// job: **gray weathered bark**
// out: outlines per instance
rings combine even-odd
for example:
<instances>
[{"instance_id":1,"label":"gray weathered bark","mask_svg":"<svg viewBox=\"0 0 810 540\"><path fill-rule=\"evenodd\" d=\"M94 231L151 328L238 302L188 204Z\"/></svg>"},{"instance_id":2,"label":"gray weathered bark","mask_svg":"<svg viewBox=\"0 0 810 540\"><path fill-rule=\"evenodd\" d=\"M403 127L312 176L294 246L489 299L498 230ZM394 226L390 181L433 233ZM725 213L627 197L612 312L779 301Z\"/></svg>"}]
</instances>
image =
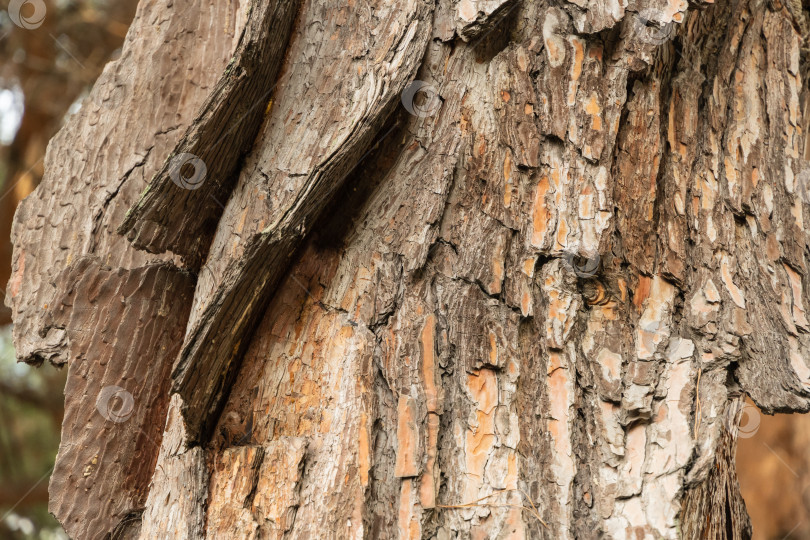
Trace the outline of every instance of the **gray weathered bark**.
<instances>
[{"instance_id":1,"label":"gray weathered bark","mask_svg":"<svg viewBox=\"0 0 810 540\"><path fill-rule=\"evenodd\" d=\"M806 15L798 3L736 1L522 2L515 0L389 0L360 4L323 0L176 4L142 0L121 58L107 68L84 105L49 146L44 181L16 215L14 267L9 292L20 359L69 364L62 443L51 485L52 510L73 537L190 538L746 538L751 533L733 467L739 404L746 393L766 412L810 410L810 331L805 212L810 211L804 43ZM184 154L195 173L189 177L172 158Z\"/></svg>"}]
</instances>

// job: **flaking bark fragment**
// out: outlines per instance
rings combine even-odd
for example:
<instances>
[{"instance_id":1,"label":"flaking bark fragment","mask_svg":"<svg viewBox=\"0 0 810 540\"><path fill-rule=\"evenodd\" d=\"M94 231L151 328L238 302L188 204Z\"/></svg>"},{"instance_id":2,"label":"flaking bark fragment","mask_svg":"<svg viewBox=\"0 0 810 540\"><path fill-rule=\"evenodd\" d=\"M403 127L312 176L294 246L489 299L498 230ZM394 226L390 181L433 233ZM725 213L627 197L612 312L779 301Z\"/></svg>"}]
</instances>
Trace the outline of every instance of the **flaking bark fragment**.
<instances>
[{"instance_id":1,"label":"flaking bark fragment","mask_svg":"<svg viewBox=\"0 0 810 540\"><path fill-rule=\"evenodd\" d=\"M248 7L247 21L232 59L196 117L141 196L118 228L118 233L126 235L136 248L155 253L170 251L183 257L191 267L198 268L206 254L215 230L238 173L237 167L244 154L248 152L264 119L283 59L298 4L296 0L254 1ZM191 172L183 167L195 169L190 182L185 176Z\"/></svg>"}]
</instances>

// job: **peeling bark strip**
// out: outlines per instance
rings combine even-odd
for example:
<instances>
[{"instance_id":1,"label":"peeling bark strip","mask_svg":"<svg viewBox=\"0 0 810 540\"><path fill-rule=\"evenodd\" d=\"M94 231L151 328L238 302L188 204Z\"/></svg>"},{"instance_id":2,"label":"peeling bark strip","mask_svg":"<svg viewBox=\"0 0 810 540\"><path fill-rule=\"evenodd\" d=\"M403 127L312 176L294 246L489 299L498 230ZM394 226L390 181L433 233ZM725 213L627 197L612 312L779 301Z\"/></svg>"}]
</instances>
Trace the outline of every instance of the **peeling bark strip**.
<instances>
[{"instance_id":1,"label":"peeling bark strip","mask_svg":"<svg viewBox=\"0 0 810 540\"><path fill-rule=\"evenodd\" d=\"M257 322L279 279L283 275L302 235L302 231L280 229L269 235L256 235L249 244L242 259L226 270L224 281L196 326L192 327L187 335L178 361L172 373L173 384L172 391L183 397L182 412L191 445L206 442L214 425L218 419L222 403L229 391L244 351L249 342L247 338Z\"/></svg>"},{"instance_id":2,"label":"peeling bark strip","mask_svg":"<svg viewBox=\"0 0 810 540\"><path fill-rule=\"evenodd\" d=\"M222 212L224 202L230 195L237 172L236 167L255 139L266 111L286 49L298 3L294 0L250 1L245 24L235 52L224 73L177 145L118 229L119 234L125 234L135 247L154 253L169 251L181 256L193 267L198 267L205 256ZM189 182L183 166L195 168L196 182Z\"/></svg>"},{"instance_id":3,"label":"peeling bark strip","mask_svg":"<svg viewBox=\"0 0 810 540\"><path fill-rule=\"evenodd\" d=\"M114 529L121 533L138 528L138 515L144 508L162 437L162 426L168 407L169 375L180 346L193 290L193 278L167 262L129 270L103 268L96 259L86 258L69 267L56 286L67 293L54 305L52 325L64 330L68 337L70 356L65 395L70 397L66 404L59 451L50 482L50 510L72 538L107 539Z\"/></svg>"},{"instance_id":4,"label":"peeling bark strip","mask_svg":"<svg viewBox=\"0 0 810 540\"><path fill-rule=\"evenodd\" d=\"M744 538L749 531L734 477L735 407L746 393L766 412L810 409L810 283L805 218L809 208L807 63L801 54L806 15L794 5L729 0L691 10L686 0L554 3L489 0L385 0L347 5L336 0L306 0L295 22L273 103L223 211L197 283L174 380L166 427L142 515L140 537L425 538L609 538L613 539ZM166 34L191 53L188 73L163 60L164 43L125 47L136 85L125 125L149 118L138 138L84 107L51 145L46 180L17 216L12 294L21 356L72 361L92 353L52 319L53 300L68 293L54 276L89 252L113 270L78 263L74 274L94 299L93 278L113 284L142 276L147 256L111 230L164 161L153 146L174 147L217 80L203 78L203 48L212 48L220 75L237 42L220 33L230 20L204 2L175 21L175 9L153 7L156 20L137 19L130 36L152 35L150 24L170 20ZM150 376L165 368L163 351L138 338L122 357L148 363ZM128 500L125 486L112 476L93 485L91 500ZM142 312L165 316L143 286L125 298ZM111 362L87 365L87 387L100 388ZM179 98L169 89L154 103L147 89L185 87L185 76L197 77ZM90 519L87 535L106 534L115 518ZM53 500L74 500L81 484L63 482ZM388 132L381 127L401 95L407 100ZM137 523L138 505L126 503L104 511L125 512ZM92 336L114 335L107 320L94 322ZM69 410L87 411L73 390L65 396ZM188 38L198 26L206 40L202 49ZM144 469L128 465L122 475L140 477ZM101 81L94 98L108 91L112 78ZM72 183L88 177L90 194ZM104 309L122 309L112 298Z\"/></svg>"},{"instance_id":5,"label":"peeling bark strip","mask_svg":"<svg viewBox=\"0 0 810 540\"><path fill-rule=\"evenodd\" d=\"M207 262L200 275L195 304L180 359L173 373L173 390L183 396L183 413L192 444L207 441L253 331L270 297L303 238L352 169L365 154L415 72L429 38L431 5L421 0L409 3L406 10L383 5L353 11L331 1L310 3L304 16L303 32L293 37L291 67L280 81L281 89L265 128L221 220ZM340 86L340 92L326 101L317 102L318 110L312 113L310 104L302 105L301 96L295 91L302 83L314 90ZM338 17L327 18L328 32L319 21L332 9L340 9ZM311 46L321 47L314 65L310 65ZM386 35L384 43L373 39L376 31ZM310 148L305 164L300 159L305 148ZM299 116L304 113L309 120L303 123Z\"/></svg>"}]
</instances>

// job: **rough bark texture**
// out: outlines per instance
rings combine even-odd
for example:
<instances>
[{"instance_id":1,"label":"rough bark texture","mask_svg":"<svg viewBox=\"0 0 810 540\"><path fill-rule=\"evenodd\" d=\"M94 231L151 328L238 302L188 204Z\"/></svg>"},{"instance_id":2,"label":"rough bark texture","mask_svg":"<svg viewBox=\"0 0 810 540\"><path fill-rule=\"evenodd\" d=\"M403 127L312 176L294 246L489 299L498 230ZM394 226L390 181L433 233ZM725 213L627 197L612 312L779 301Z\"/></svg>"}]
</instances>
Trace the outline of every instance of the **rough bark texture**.
<instances>
[{"instance_id":1,"label":"rough bark texture","mask_svg":"<svg viewBox=\"0 0 810 540\"><path fill-rule=\"evenodd\" d=\"M801 6L754 0L720 0L712 5L645 1L552 3L487 0L390 0L348 5L327 0L302 0L269 109L216 226L191 302L185 299L192 275L166 267L181 257L161 256L162 279L178 280L165 305L137 279L155 263L113 232L159 166L178 142L204 103L215 117L236 104L207 95L221 75L246 22L244 6L213 7L197 1L183 7L142 3L121 60L106 71L87 107L52 142L43 183L17 214L11 298L21 358L75 363L90 346L51 321L57 304L63 318L77 301L57 303L73 282L134 282L127 301L145 303L137 328L166 315L186 330L167 391L158 399L166 351L140 331L123 357L140 350L150 394L136 399L139 430L153 414L167 418L159 452L143 451L155 463L147 498L104 510L111 515L75 524L76 537L103 538L127 511L127 534L150 538L746 538L750 530L733 468L739 404L746 393L766 412L810 410L810 332L805 211L810 211L803 28L807 25ZM112 117L93 113L92 98L113 88L112 71L132 73L136 92L116 118L138 120L139 137L117 131ZM118 473L89 486L98 501L129 489L120 477L141 477L128 460L132 446L110 434ZM190 47L177 59L167 43L145 38L154 23L155 16ZM198 207L167 215L167 223L195 224L215 214ZM65 400L87 418L96 404L69 386ZM208 154L207 169L230 170L245 146L226 157ZM71 379L95 389L102 372L71 367ZM120 320L94 316L91 335L115 332ZM54 501L78 496L78 483L54 483ZM119 295L98 295L94 311L121 301ZM67 423L62 446L85 437ZM54 280L59 267L73 264L72 280ZM75 187L79 173L92 173L92 189ZM155 97L146 90L159 80L168 93ZM65 508L56 513L64 523L82 509ZM76 261L89 253L111 269ZM74 466L67 450L60 452L58 467Z\"/></svg>"},{"instance_id":2,"label":"rough bark texture","mask_svg":"<svg viewBox=\"0 0 810 540\"><path fill-rule=\"evenodd\" d=\"M703 482L688 489L684 492L682 514L689 516L702 516L702 520L684 520L682 533L684 538L727 538L731 540L751 539L751 527L733 467L736 450L737 429L740 420L739 416L742 409L743 399L739 398L729 406L729 429L724 430L717 445L714 465Z\"/></svg>"},{"instance_id":3,"label":"rough bark texture","mask_svg":"<svg viewBox=\"0 0 810 540\"><path fill-rule=\"evenodd\" d=\"M15 347L21 361L69 363L64 429L52 483L51 510L73 538L104 538L123 520L137 530L165 423L171 367L179 349L191 304L195 276L157 263L169 261L170 256L156 257L137 250L114 231L191 121L224 69L239 34L240 5L200 2L168 5L159 1L141 2L119 60L108 65L82 107L50 143L45 162L46 173L36 191L19 205L11 237L15 245L12 274L6 297L13 314ZM107 419L101 411L126 411L131 396L133 407L123 422ZM102 391L115 385L125 393ZM87 256L95 257L98 263L88 264Z\"/></svg>"},{"instance_id":4,"label":"rough bark texture","mask_svg":"<svg viewBox=\"0 0 810 540\"><path fill-rule=\"evenodd\" d=\"M232 383L238 361L249 343L247 334L255 327L271 294L298 246L356 161L365 153L417 67L430 33L429 9L425 0L416 0L408 4L349 9L341 2L314 2L305 6L302 20L314 22L300 28L288 52L289 69L282 75L269 117L220 220L207 261L200 274L186 341L173 377L175 390L183 399L183 414L193 441L206 439ZM301 92L308 92L311 99L302 99ZM375 34L386 39L373 40ZM326 92L330 99L319 98Z\"/></svg>"},{"instance_id":5,"label":"rough bark texture","mask_svg":"<svg viewBox=\"0 0 810 540\"><path fill-rule=\"evenodd\" d=\"M248 9L247 20L232 60L195 119L119 229L120 234L128 234L135 246L151 252L162 253L169 250L184 257L195 270L205 255L223 208L222 200L227 200L233 185L233 177L240 159L253 143L264 115L288 41L297 3L292 0L278 2L251 2ZM195 169L191 178L184 177L183 164Z\"/></svg>"},{"instance_id":6,"label":"rough bark texture","mask_svg":"<svg viewBox=\"0 0 810 540\"><path fill-rule=\"evenodd\" d=\"M179 351L193 291L187 275L169 264L154 264L132 270L102 268L94 259L84 259L69 269L56 285L68 293L54 305L54 326L65 330L70 346L70 359L65 394L76 398L67 399L59 453L51 479L50 511L59 517L66 531L74 538L84 538L87 531L123 531L132 518L143 510L156 460L167 410L171 367Z\"/></svg>"}]
</instances>

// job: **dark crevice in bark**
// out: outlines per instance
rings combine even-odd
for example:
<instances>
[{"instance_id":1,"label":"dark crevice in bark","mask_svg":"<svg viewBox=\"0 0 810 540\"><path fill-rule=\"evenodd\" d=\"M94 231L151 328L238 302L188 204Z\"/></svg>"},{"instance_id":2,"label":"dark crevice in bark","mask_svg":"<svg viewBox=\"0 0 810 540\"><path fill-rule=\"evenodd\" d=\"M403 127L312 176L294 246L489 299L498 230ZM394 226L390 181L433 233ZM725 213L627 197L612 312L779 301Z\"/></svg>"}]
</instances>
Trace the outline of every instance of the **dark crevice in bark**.
<instances>
[{"instance_id":1,"label":"dark crevice in bark","mask_svg":"<svg viewBox=\"0 0 810 540\"><path fill-rule=\"evenodd\" d=\"M137 537L140 530L142 519L143 509L132 511L124 517L120 521L111 532L109 536L109 540L129 540Z\"/></svg>"},{"instance_id":2,"label":"dark crevice in bark","mask_svg":"<svg viewBox=\"0 0 810 540\"><path fill-rule=\"evenodd\" d=\"M518 379L515 405L522 418L528 419L520 425L520 441L516 449L521 458L526 461L527 467L520 472L520 480L532 501L541 501L549 493L554 493L555 487L545 472L549 467L548 457L551 453L552 442L549 435L547 414L549 399L546 382L548 367L548 359L545 342L537 338L544 322L541 317L532 317L521 320L518 329L520 358L521 362L521 375ZM535 520L530 520L527 525L528 538L549 538L548 532ZM550 507L539 507L540 512L543 518L548 521L554 510ZM534 292L534 297L541 297L538 287Z\"/></svg>"},{"instance_id":3,"label":"dark crevice in bark","mask_svg":"<svg viewBox=\"0 0 810 540\"><path fill-rule=\"evenodd\" d=\"M94 223L91 235L91 242L90 252L95 251L97 243L99 228L102 224L105 213L111 201L117 197L121 189L135 170L141 167L146 163L151 152L154 148L154 144L147 149L142 159L125 172L113 191L106 196L94 219Z\"/></svg>"},{"instance_id":4,"label":"dark crevice in bark","mask_svg":"<svg viewBox=\"0 0 810 540\"><path fill-rule=\"evenodd\" d=\"M407 134L407 112L401 108L383 126L376 137L376 141L366 155L348 175L346 180L336 193L313 226L313 230L319 231L314 244L320 248L328 247L338 249L345 245L365 204L374 192L386 179L388 173L396 163L397 159L408 144L401 141Z\"/></svg>"},{"instance_id":5,"label":"dark crevice in bark","mask_svg":"<svg viewBox=\"0 0 810 540\"><path fill-rule=\"evenodd\" d=\"M488 63L511 44L511 35L521 13L520 5L524 0L510 0L505 2L489 16L486 25L480 27L466 39L471 42L467 46L476 52L476 61L483 63Z\"/></svg>"},{"instance_id":6,"label":"dark crevice in bark","mask_svg":"<svg viewBox=\"0 0 810 540\"><path fill-rule=\"evenodd\" d=\"M260 476L260 469L265 458L265 451L263 447L259 446L253 460L250 465L250 470L249 477L251 486L247 495L243 503L243 508L250 509L255 498Z\"/></svg>"},{"instance_id":7,"label":"dark crevice in bark","mask_svg":"<svg viewBox=\"0 0 810 540\"><path fill-rule=\"evenodd\" d=\"M577 401L583 405L577 406L575 421L573 425L575 427L572 441L575 450L577 470L573 485L574 489L573 504L571 509L574 538L596 538L601 532L599 522L588 503L588 494L593 494L593 487L589 481L596 474L592 469L600 464L602 460L598 447L591 443L592 438L595 433L588 433L589 429L585 426L595 426L593 412L589 407L583 409L584 404L595 403L598 397L594 395L592 386L582 385L582 394ZM591 393L590 397L584 396Z\"/></svg>"}]
</instances>

